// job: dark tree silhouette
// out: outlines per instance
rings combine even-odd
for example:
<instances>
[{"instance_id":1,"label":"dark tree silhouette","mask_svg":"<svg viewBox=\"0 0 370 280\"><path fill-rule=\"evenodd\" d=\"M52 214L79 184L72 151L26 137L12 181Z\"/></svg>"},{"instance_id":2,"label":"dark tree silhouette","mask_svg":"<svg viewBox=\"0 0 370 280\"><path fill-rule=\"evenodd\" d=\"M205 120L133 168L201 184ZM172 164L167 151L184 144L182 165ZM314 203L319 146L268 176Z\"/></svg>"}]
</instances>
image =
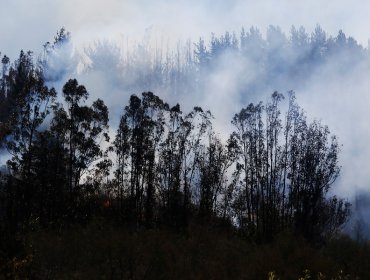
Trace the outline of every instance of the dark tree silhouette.
<instances>
[{"instance_id":1,"label":"dark tree silhouette","mask_svg":"<svg viewBox=\"0 0 370 280\"><path fill-rule=\"evenodd\" d=\"M99 99L93 102L91 106L81 106L80 104L88 98L88 94L84 86L78 84L77 80L73 79L67 82L63 88L63 92L67 106L66 111L60 103L55 110L55 116L53 120L51 129L56 132L64 147L69 153L67 166L68 170L67 175L70 194L78 190L82 176L87 172L92 164L103 157L103 152L100 146L100 140L109 141L107 132L108 126L108 110L103 101Z\"/></svg>"},{"instance_id":2,"label":"dark tree silhouette","mask_svg":"<svg viewBox=\"0 0 370 280\"><path fill-rule=\"evenodd\" d=\"M302 234L311 240L322 237L341 225L348 214L349 205L340 199L327 197L328 191L339 174L338 159L339 148L335 137L329 137L329 130L316 121L308 125L304 115L295 102L294 94L290 92L289 101L289 107L284 125L280 115L279 103L284 96L275 92L272 96L272 101L264 107L260 104L256 105L251 104L234 117L232 122L236 129L229 141L235 145L238 157L234 177L235 186L234 211L240 227L245 229L250 234L255 235L263 240L269 240L280 230L293 229ZM334 211L333 218L329 223L327 211ZM263 123L264 114L266 119L266 124Z\"/></svg>"}]
</instances>

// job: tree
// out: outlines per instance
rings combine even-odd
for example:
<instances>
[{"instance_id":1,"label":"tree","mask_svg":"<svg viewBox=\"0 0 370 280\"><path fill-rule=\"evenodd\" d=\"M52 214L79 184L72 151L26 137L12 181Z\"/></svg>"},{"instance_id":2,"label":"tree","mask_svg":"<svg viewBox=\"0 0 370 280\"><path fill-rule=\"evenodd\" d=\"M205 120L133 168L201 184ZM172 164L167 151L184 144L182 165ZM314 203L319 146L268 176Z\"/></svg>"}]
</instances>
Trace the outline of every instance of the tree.
<instances>
[{"instance_id":1,"label":"tree","mask_svg":"<svg viewBox=\"0 0 370 280\"><path fill-rule=\"evenodd\" d=\"M232 123L236 128L228 142L233 144L237 155L233 181L235 186L234 194L234 212L242 229L262 240L270 240L281 230L292 229L304 235L307 239L315 241L342 225L348 213L349 204L340 199L327 197L327 193L339 174L338 159L339 147L335 136L330 137L329 129L316 121L308 124L302 111L296 103L292 91L289 96L289 107L284 125L281 119L279 105L283 96L276 92L272 95L272 101L264 107L260 104L256 105L251 104L234 117ZM263 124L263 114L267 123Z\"/></svg>"},{"instance_id":2,"label":"tree","mask_svg":"<svg viewBox=\"0 0 370 280\"><path fill-rule=\"evenodd\" d=\"M322 64L326 61L328 53L330 38L328 39L326 34L318 24L315 28L314 32L311 33L310 40L310 49L307 60L311 65L312 66L316 67Z\"/></svg>"},{"instance_id":3,"label":"tree","mask_svg":"<svg viewBox=\"0 0 370 280\"><path fill-rule=\"evenodd\" d=\"M71 36L66 30L63 26L57 33L52 43L47 42L43 45L44 49L43 55L41 57L38 62L40 65L41 70L42 68L43 78L48 82L53 82L62 80L63 76L70 71L72 67L76 66L73 61L72 50L70 42Z\"/></svg>"},{"instance_id":4,"label":"tree","mask_svg":"<svg viewBox=\"0 0 370 280\"><path fill-rule=\"evenodd\" d=\"M266 203L267 195L265 194L267 184L266 163L267 155L265 145L265 138L264 127L262 119L262 113L264 108L260 102L258 105L251 104L246 108L241 110L240 113L235 115L232 122L236 129L232 134L229 143L233 145L236 155L236 169L234 174L236 182L238 182L236 186L237 204L241 204L243 210L241 213L238 209L238 220L241 228L250 228L256 226L258 231L260 227L260 220L263 221L260 217L260 210L264 211ZM241 180L238 179L241 175Z\"/></svg>"},{"instance_id":5,"label":"tree","mask_svg":"<svg viewBox=\"0 0 370 280\"><path fill-rule=\"evenodd\" d=\"M62 223L70 206L68 205L69 197L67 174L67 165L68 155L67 151L54 133L48 130L38 133L33 143L33 159L31 167L31 171L33 175L32 180L34 186L33 191L33 196L32 200L33 208L32 214L37 221L43 226L56 225Z\"/></svg>"},{"instance_id":6,"label":"tree","mask_svg":"<svg viewBox=\"0 0 370 280\"><path fill-rule=\"evenodd\" d=\"M4 55L1 61L2 65L2 71L0 79L0 109L1 107L0 114L0 147L1 149L4 143L5 139L5 138L10 132L11 122L12 118L11 117L11 107L9 103L8 86L8 78L7 78L9 63L10 62L9 58L5 55Z\"/></svg>"},{"instance_id":7,"label":"tree","mask_svg":"<svg viewBox=\"0 0 370 280\"><path fill-rule=\"evenodd\" d=\"M199 210L201 218L208 219L214 216L222 216L222 206L218 204L221 194L224 193L227 187L227 170L231 165L233 159L229 149L224 146L219 138L212 133L209 133L207 146L203 147L199 160L200 191L199 204Z\"/></svg>"},{"instance_id":8,"label":"tree","mask_svg":"<svg viewBox=\"0 0 370 280\"><path fill-rule=\"evenodd\" d=\"M203 139L210 127L210 112L206 112L198 107L183 117L179 104L171 108L158 97L150 92L144 92L141 99L135 95L131 96L129 105L125 109L117 133L113 149L116 155L117 167L115 174L118 187L119 200L123 203L125 194L128 199L132 222L136 224L144 222L148 225L152 224L155 219L154 211L156 202L159 204L158 210L166 222L172 225L179 226L185 224L186 217L191 201L192 189L195 185ZM127 209L123 205L121 209Z\"/></svg>"},{"instance_id":9,"label":"tree","mask_svg":"<svg viewBox=\"0 0 370 280\"><path fill-rule=\"evenodd\" d=\"M168 105L163 102L159 97L150 92L144 92L141 99L135 95L131 96L129 105L125 108L125 112L121 118L119 127L113 148L116 154L117 160L117 168L115 173L118 184L118 193L119 193L121 209L123 209L123 195L126 191L129 197L129 207L132 212L131 222L136 223L145 222L149 227L154 221L154 210L156 190L158 185L157 166L157 156L164 131L164 111L168 109ZM125 192L124 185L129 186Z\"/></svg>"},{"instance_id":10,"label":"tree","mask_svg":"<svg viewBox=\"0 0 370 280\"><path fill-rule=\"evenodd\" d=\"M210 58L210 54L206 47L204 40L201 37L198 42L198 43L195 44L195 48L194 53L198 71L199 71L200 75L203 75L207 69L207 68L209 65Z\"/></svg>"},{"instance_id":11,"label":"tree","mask_svg":"<svg viewBox=\"0 0 370 280\"><path fill-rule=\"evenodd\" d=\"M39 136L41 130L41 126L50 112L50 107L55 99L56 93L54 89L50 89L45 85L39 68L34 66L31 52L25 53L21 51L19 59L15 62L14 66L10 67L9 72L5 77L3 74L3 83L2 87L6 94L8 112L7 121L9 129L5 134L10 134L5 143L8 152L13 156L7 163L10 175L7 187L8 195L12 197L20 207L14 207L10 206L9 212L15 215L14 219L15 227L19 220L28 222L31 216L34 212L33 200L37 192L36 177L34 171L34 163L36 154L34 145L35 141Z\"/></svg>"},{"instance_id":12,"label":"tree","mask_svg":"<svg viewBox=\"0 0 370 280\"><path fill-rule=\"evenodd\" d=\"M70 194L78 190L82 176L88 171L90 166L95 162L99 160L103 157L103 152L100 146L100 141L104 140L108 142L109 138L107 133L108 125L108 109L102 100L98 99L93 102L91 106L81 106L80 104L88 98L88 93L83 85L79 85L76 79L71 79L63 86L63 93L67 107L66 111L60 103L55 109L54 118L52 121L51 131L55 134L57 139L61 142L63 146L68 152L68 159L67 163L68 169L67 175Z\"/></svg>"}]
</instances>

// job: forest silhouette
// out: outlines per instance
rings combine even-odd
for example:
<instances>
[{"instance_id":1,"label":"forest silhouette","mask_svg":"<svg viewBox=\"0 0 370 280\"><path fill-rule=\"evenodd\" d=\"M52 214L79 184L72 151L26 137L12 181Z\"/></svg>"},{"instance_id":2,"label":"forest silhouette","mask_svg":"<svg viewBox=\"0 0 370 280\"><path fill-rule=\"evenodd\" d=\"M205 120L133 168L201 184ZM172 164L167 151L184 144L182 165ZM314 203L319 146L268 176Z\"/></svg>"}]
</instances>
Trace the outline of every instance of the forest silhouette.
<instances>
[{"instance_id":1,"label":"forest silhouette","mask_svg":"<svg viewBox=\"0 0 370 280\"><path fill-rule=\"evenodd\" d=\"M198 278L275 279L276 275L289 279L297 279L304 274L327 275L333 279L365 279L369 274L370 247L367 242L352 240L343 234L342 229L350 214L350 202L331 193L340 172L339 159L340 145L327 126L318 121L308 121L303 109L299 106L293 90L284 95L275 90L269 100L241 108L230 121L231 133L225 141L212 126L214 118L211 112L198 106L184 113L181 104L169 104L151 91L131 95L119 118L119 124L114 134L109 128L109 111L103 99L90 100L88 90L75 79L69 79L58 93L49 83L65 74L50 67L55 51L69 40L69 34L62 28L52 44L45 44L45 54L35 61L32 52L21 51L19 58L12 63L7 56L3 55L0 82L0 146L10 157L1 173L0 184L0 271L6 279L109 277L113 279L169 278ZM302 29L292 31L292 37L288 45L278 28L271 28L268 41L264 41L256 29L241 33L240 41L228 32L219 38L212 36L209 51L201 38L195 46L194 59L186 68L174 67L167 81L179 90L190 89L182 85L195 81L194 87L200 88L200 76L224 52L245 53L259 61L265 56L275 55L265 63L266 73L273 72L270 68L281 67L280 71L289 75L315 67L313 60L325 61L334 52L351 52L355 58L368 55L354 40L339 32L338 37L326 39L324 32L318 27L309 40ZM306 55L297 57L294 64L285 69L284 57L286 46ZM146 74L134 83L153 81L164 83L162 78L149 79ZM269 259L273 265L260 265L263 258ZM167 74L162 68L153 74ZM281 106L285 98L288 106Z\"/></svg>"}]
</instances>

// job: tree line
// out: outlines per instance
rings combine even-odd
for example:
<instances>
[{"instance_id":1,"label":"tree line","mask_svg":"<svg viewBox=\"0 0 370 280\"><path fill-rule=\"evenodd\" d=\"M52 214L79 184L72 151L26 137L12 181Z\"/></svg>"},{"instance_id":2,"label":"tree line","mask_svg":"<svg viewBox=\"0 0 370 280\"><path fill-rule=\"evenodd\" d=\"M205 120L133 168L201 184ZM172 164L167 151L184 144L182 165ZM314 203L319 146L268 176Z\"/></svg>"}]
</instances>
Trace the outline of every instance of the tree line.
<instances>
[{"instance_id":1,"label":"tree line","mask_svg":"<svg viewBox=\"0 0 370 280\"><path fill-rule=\"evenodd\" d=\"M173 48L146 40L132 44L116 44L105 41L98 41L85 48L81 60L86 73L96 73L104 76L107 80L107 84L118 84L121 89L133 93L150 89L155 92L163 92L175 94L186 94L189 90L201 94L207 86L210 77L214 74L226 70L233 71L236 63L240 68L245 70L240 73L239 85L241 98L260 92L280 88L299 88L306 83L313 74L325 67L333 67L337 73L348 74L361 63L369 60L369 53L367 48L362 46L352 37L346 35L341 29L336 35L331 36L318 25L311 33L307 31L302 27L292 27L289 32L284 32L279 26L269 26L264 34L256 26L248 29L241 28L240 32L225 32L221 34L210 34L209 40L202 37L195 41L177 42ZM49 60L53 61L53 56L59 57L60 53L56 50ZM55 77L61 73L57 70ZM248 73L251 68L253 74Z\"/></svg>"},{"instance_id":2,"label":"tree line","mask_svg":"<svg viewBox=\"0 0 370 280\"><path fill-rule=\"evenodd\" d=\"M29 226L51 227L71 223L84 223L93 217L102 215L132 227L147 227L166 226L184 230L191 222L209 223L216 222L232 228L249 237L262 241L269 241L281 231L292 230L313 241L334 234L346 220L350 205L343 199L329 196L328 192L339 174L340 169L338 165L339 144L328 128L317 121L308 122L303 111L297 103L293 92L288 93L288 109L283 114L281 106L284 95L274 91L268 103L249 104L231 119L233 133L223 141L212 127L212 112L196 107L184 114L179 104L172 106L151 92L144 92L140 96L132 95L124 109L114 138L109 133L108 108L101 99L90 102L88 90L75 79L71 79L62 87L63 102L56 102L57 92L46 85L42 60L34 65L32 53L21 52L19 59L11 65L5 55L2 60L3 69L0 81L0 144L11 156L0 182L0 218L2 230L16 231Z\"/></svg>"}]
</instances>

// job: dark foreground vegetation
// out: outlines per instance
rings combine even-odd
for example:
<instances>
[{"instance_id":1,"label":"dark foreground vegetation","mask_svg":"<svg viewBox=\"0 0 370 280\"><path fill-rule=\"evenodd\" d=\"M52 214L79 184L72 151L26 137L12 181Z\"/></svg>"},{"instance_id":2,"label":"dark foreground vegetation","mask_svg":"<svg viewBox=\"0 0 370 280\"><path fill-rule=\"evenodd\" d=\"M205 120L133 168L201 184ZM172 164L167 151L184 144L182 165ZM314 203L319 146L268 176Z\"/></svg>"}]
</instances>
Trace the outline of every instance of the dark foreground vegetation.
<instances>
[{"instance_id":1,"label":"dark foreground vegetation","mask_svg":"<svg viewBox=\"0 0 370 280\"><path fill-rule=\"evenodd\" d=\"M188 113L183 113L179 104L172 106L151 92L145 92L140 96L132 95L123 110L117 130L113 138L108 126L108 108L101 99L90 102L86 88L75 79L70 79L63 87L61 96L45 82L45 60L34 63L32 54L21 52L20 57L12 65L4 55L2 75L0 79L0 146L11 156L2 172L0 179L0 271L3 278L16 279L178 279L293 279L313 277L320 279L369 279L370 248L367 243L357 243L340 234L341 228L348 218L350 206L344 199L329 195L329 191L339 174L338 158L339 148L336 137L331 135L328 128L317 121L309 122L297 103L293 92L288 93L285 113L281 110L284 96L276 91L269 102L247 105L231 119L232 133L223 140L212 128L213 115L197 106ZM64 41L66 35L62 29L56 38L52 48Z\"/></svg>"},{"instance_id":2,"label":"dark foreground vegetation","mask_svg":"<svg viewBox=\"0 0 370 280\"><path fill-rule=\"evenodd\" d=\"M258 244L238 234L232 230L226 230L216 223L205 226L193 224L183 231L178 232L168 228L134 229L97 219L86 225L74 225L53 229L34 229L18 236L19 245L23 249L11 258L6 258L3 251L0 257L0 279L254 279L369 279L370 253L370 244L360 244L344 236L338 236L319 246L313 246L300 236L284 233L277 235L271 243Z\"/></svg>"}]
</instances>

